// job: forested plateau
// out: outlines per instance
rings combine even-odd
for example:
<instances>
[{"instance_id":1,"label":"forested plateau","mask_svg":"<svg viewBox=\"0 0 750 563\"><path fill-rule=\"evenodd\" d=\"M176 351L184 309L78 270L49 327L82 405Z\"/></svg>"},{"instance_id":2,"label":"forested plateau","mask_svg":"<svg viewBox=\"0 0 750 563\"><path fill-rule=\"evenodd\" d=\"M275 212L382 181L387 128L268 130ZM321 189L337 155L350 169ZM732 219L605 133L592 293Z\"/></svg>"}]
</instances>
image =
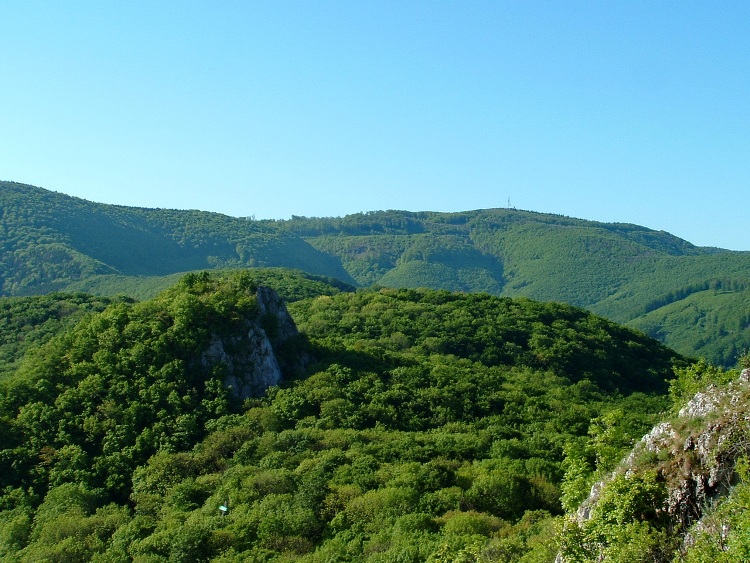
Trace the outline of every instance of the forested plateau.
<instances>
[{"instance_id":1,"label":"forested plateau","mask_svg":"<svg viewBox=\"0 0 750 563\"><path fill-rule=\"evenodd\" d=\"M339 218L294 218L283 221L258 221L206 212L126 207L93 203L40 188L12 182L0 182L0 296L31 296L58 291L81 292L111 298L123 295L143 300L176 283L183 272L216 269L276 267L298 270L344 289L359 287L427 288L568 303L638 329L690 357L705 357L714 363L730 368L750 345L750 253L698 247L665 232L628 224L604 223L512 209L491 209L453 213L385 211L362 213Z\"/></svg>"}]
</instances>

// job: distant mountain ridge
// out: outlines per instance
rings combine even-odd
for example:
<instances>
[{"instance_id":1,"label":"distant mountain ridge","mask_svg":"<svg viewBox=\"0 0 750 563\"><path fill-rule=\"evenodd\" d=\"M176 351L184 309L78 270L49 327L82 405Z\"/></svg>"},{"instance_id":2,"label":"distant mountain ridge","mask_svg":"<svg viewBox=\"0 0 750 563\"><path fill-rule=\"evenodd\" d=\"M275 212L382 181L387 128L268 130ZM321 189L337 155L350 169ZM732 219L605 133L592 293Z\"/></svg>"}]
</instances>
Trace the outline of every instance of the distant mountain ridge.
<instances>
[{"instance_id":1,"label":"distant mountain ridge","mask_svg":"<svg viewBox=\"0 0 750 563\"><path fill-rule=\"evenodd\" d=\"M330 257L318 253L298 237L279 233L278 229L247 220L208 212L150 209L100 204L21 184L1 182L0 203L2 207L3 266L2 295L14 295L45 292L51 289L62 289L71 281L97 274L116 274L128 276L156 276L207 268L263 266L297 267L313 273L330 273L346 281L347 275Z\"/></svg>"},{"instance_id":2,"label":"distant mountain ridge","mask_svg":"<svg viewBox=\"0 0 750 563\"><path fill-rule=\"evenodd\" d=\"M143 281L179 272L219 268L275 267L292 268L359 286L424 287L566 302L643 330L688 355L703 355L718 363L733 365L739 353L750 346L750 253L698 247L668 233L628 224L611 224L514 209L489 209L456 213L380 211L335 218L294 217L285 221L257 221L207 212L136 208L95 203L15 182L0 182L0 295L27 295L81 288L110 296Z\"/></svg>"}]
</instances>

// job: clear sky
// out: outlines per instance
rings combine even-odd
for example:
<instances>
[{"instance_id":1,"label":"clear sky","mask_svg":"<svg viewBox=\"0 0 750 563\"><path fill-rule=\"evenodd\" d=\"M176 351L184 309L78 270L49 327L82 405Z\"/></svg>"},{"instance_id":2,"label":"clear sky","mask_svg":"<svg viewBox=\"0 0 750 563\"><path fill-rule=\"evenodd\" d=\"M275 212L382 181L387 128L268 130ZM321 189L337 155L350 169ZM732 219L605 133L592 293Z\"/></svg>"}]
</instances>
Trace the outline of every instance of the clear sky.
<instances>
[{"instance_id":1,"label":"clear sky","mask_svg":"<svg viewBox=\"0 0 750 563\"><path fill-rule=\"evenodd\" d=\"M750 251L750 2L632 1L355 1L73 1L3 0L0 6L0 177L103 203L215 211L235 216L283 219L292 215L331 216L385 209L457 211L506 206L602 221L633 223L672 233L699 245Z\"/></svg>"}]
</instances>

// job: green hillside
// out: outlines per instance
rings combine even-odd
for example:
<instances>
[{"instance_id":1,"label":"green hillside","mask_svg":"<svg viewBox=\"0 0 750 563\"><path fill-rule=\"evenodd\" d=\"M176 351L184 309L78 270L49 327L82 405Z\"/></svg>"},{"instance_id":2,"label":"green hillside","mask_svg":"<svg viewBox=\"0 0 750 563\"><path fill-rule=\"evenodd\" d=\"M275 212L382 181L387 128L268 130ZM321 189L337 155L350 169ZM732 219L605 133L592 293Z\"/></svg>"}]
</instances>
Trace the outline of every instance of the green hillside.
<instances>
[{"instance_id":1,"label":"green hillside","mask_svg":"<svg viewBox=\"0 0 750 563\"><path fill-rule=\"evenodd\" d=\"M348 275L332 257L319 253L298 237L287 235L274 228L245 219L204 212L133 208L98 204L21 184L2 182L0 186L0 205L2 209L2 256L0 260L0 286L3 295L33 294L66 289L71 282L77 282L95 275L156 276L209 268L276 266L301 269L314 274L331 275L348 282Z\"/></svg>"},{"instance_id":2,"label":"green hillside","mask_svg":"<svg viewBox=\"0 0 750 563\"><path fill-rule=\"evenodd\" d=\"M344 292L333 286L313 285L303 276L273 274L292 295L314 294L288 306L302 333L281 350L286 366L301 366L294 358L309 357L307 371L292 371L283 386L270 388L265 397L238 401L222 383L227 364L205 362L216 331L228 342L238 342L259 316L251 272L189 275L150 301L112 303L57 331L41 345L27 348L12 375L0 384L0 559L10 561L361 561L365 562L550 561L554 556L567 446L589 438L619 453L646 430L667 405L666 392L673 366L684 360L647 336L568 305L432 290L379 290ZM259 319L268 328L276 325L267 315ZM43 317L27 324L44 326Z\"/></svg>"},{"instance_id":3,"label":"green hillside","mask_svg":"<svg viewBox=\"0 0 750 563\"><path fill-rule=\"evenodd\" d=\"M545 301L560 301L580 306L614 320L643 330L683 353L705 357L724 366L736 365L739 352L750 347L750 335L745 329L748 310L747 289L750 285L750 253L696 247L669 234L633 225L607 224L523 211L497 209L451 214L431 213L380 212L335 219L296 219L285 224L321 251L334 254L360 284L375 283L391 287L428 287L464 291L484 291L503 296L522 296ZM689 316L673 317L671 310L690 307L684 300L698 296L702 309L714 311L717 321L695 325Z\"/></svg>"},{"instance_id":4,"label":"green hillside","mask_svg":"<svg viewBox=\"0 0 750 563\"><path fill-rule=\"evenodd\" d=\"M87 313L100 312L114 301L110 299L93 297L86 294L69 294L54 293L43 296L0 298L0 380L14 372L26 351L42 344L61 332L75 325Z\"/></svg>"},{"instance_id":5,"label":"green hillside","mask_svg":"<svg viewBox=\"0 0 750 563\"><path fill-rule=\"evenodd\" d=\"M451 213L388 211L362 213L339 218L296 218L286 221L256 221L206 212L132 208L93 203L22 184L0 181L0 296L31 295L59 291L83 291L110 296L124 294L146 300L173 283L181 272L209 269L261 267L291 268L338 280L350 285L441 289L570 303L631 326L642 328L687 355L703 355L726 366L735 364L737 352L750 347L743 325L748 312L744 293L750 285L750 253L698 247L665 232L627 224L612 224L510 209L493 209ZM720 311L719 321L694 329L668 312L689 307L685 299L699 300L701 309Z\"/></svg>"},{"instance_id":6,"label":"green hillside","mask_svg":"<svg viewBox=\"0 0 750 563\"><path fill-rule=\"evenodd\" d=\"M241 269L258 284L274 287L285 301L291 302L316 295L325 295L356 290L355 286L343 282L334 278L286 268L256 268ZM142 301L152 298L162 291L174 285L183 277L184 272L162 276L133 276L111 275L93 276L71 283L66 287L66 291L81 292L97 295L127 295ZM215 273L228 273L235 269L214 269Z\"/></svg>"},{"instance_id":7,"label":"green hillside","mask_svg":"<svg viewBox=\"0 0 750 563\"><path fill-rule=\"evenodd\" d=\"M26 351L45 343L61 332L71 328L88 313L100 312L110 305L117 302L133 303L132 299L127 297L107 298L95 297L89 294L106 294L108 289L115 289L144 300L178 283L184 274L178 274L173 276L131 278L119 276L108 276L94 277L72 286L80 285L80 289L89 293L55 293L39 296L13 297L0 298L0 379L14 372ZM325 295L334 295L343 291L354 291L353 287L332 278L317 276L298 271L274 268L258 268L243 271L243 276L253 284L273 287L286 302L294 302L303 299Z\"/></svg>"},{"instance_id":8,"label":"green hillside","mask_svg":"<svg viewBox=\"0 0 750 563\"><path fill-rule=\"evenodd\" d=\"M658 339L670 342L676 349L693 349L695 355L711 359L720 365L735 365L739 357L748 350L750 339L750 287L743 290L724 290L719 286L701 291L694 292L683 298L641 316L630 323L633 327L637 328Z\"/></svg>"}]
</instances>

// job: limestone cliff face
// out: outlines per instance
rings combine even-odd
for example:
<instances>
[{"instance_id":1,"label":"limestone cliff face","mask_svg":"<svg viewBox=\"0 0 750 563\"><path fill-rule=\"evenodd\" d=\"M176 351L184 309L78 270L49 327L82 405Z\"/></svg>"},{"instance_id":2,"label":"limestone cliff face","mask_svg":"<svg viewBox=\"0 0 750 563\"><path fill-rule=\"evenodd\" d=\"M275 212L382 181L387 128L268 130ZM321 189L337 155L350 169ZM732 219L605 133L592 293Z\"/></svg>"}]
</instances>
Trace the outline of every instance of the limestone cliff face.
<instances>
[{"instance_id":1,"label":"limestone cliff face","mask_svg":"<svg viewBox=\"0 0 750 563\"><path fill-rule=\"evenodd\" d=\"M616 475L624 474L627 478L645 469L655 469L668 488L668 496L664 506L654 508L668 515L672 530L681 530L683 547L691 543L690 527L701 521L705 511L715 500L729 492L736 480L735 466L738 459L750 453L750 369L744 369L737 380L722 388L711 387L705 391L697 393L672 421L660 423L644 436L616 471L592 487L589 497L578 509L575 520L582 527L590 519L604 490ZM558 563L566 560L559 554Z\"/></svg>"},{"instance_id":2,"label":"limestone cliff face","mask_svg":"<svg viewBox=\"0 0 750 563\"><path fill-rule=\"evenodd\" d=\"M200 361L203 368L209 371L222 370L225 384L240 399L261 396L269 387L277 385L281 382L283 375L278 356L279 347L298 333L295 323L289 314L284 303L275 291L266 287L259 287L257 291L257 310L253 318L247 319L243 333L229 336L213 333L210 344L201 356Z\"/></svg>"}]
</instances>

